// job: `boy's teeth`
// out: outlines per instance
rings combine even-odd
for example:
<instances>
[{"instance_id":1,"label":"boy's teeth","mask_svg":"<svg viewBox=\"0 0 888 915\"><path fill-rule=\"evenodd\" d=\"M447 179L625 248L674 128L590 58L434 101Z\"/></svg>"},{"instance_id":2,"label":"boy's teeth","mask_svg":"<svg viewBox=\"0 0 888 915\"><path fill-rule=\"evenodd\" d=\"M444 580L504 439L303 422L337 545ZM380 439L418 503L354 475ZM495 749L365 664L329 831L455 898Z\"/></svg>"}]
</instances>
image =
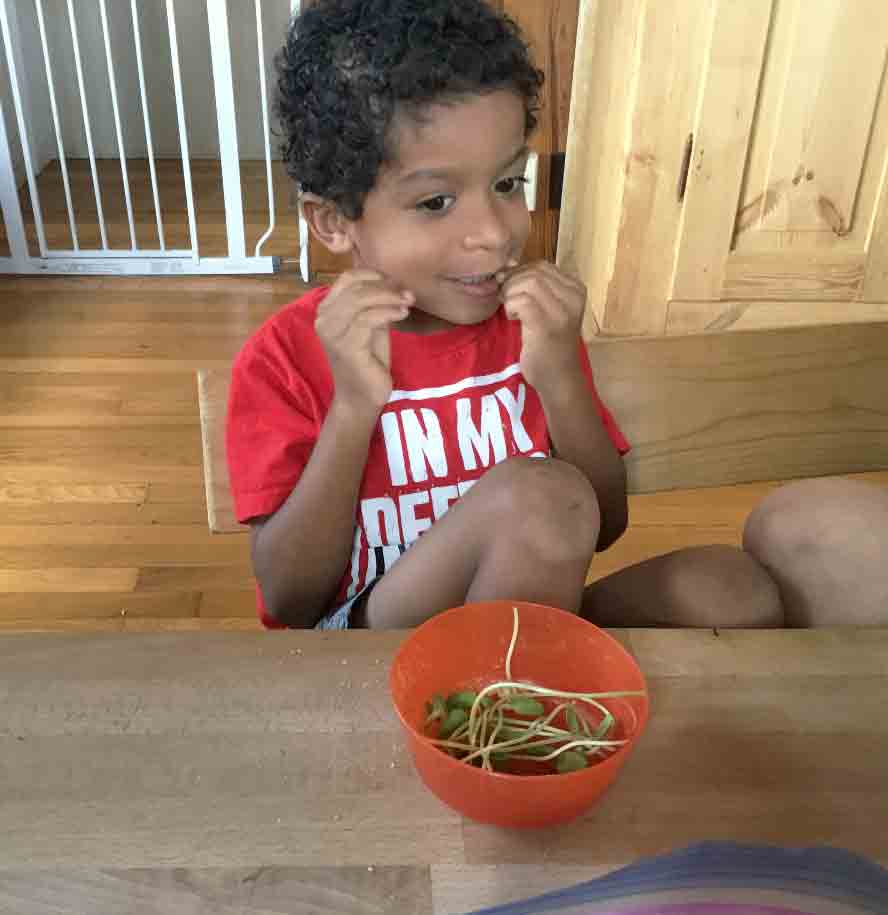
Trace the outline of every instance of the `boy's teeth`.
<instances>
[{"instance_id":1,"label":"boy's teeth","mask_svg":"<svg viewBox=\"0 0 888 915\"><path fill-rule=\"evenodd\" d=\"M488 281L493 278L493 274L489 274L484 276L475 278L464 278L459 281L467 284L474 285L480 284Z\"/></svg>"}]
</instances>

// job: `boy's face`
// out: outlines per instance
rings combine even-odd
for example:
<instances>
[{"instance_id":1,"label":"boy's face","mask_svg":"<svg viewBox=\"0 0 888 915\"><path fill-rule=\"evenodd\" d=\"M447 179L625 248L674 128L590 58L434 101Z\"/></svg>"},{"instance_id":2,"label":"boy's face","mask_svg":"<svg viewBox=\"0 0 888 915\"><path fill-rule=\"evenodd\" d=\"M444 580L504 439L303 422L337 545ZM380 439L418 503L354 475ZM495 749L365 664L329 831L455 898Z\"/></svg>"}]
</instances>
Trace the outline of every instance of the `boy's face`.
<instances>
[{"instance_id":1,"label":"boy's face","mask_svg":"<svg viewBox=\"0 0 888 915\"><path fill-rule=\"evenodd\" d=\"M529 153L526 144L525 111L522 99L512 91L503 90L447 104L434 104L424 109L422 123L400 115L394 122L397 160L381 170L374 188L367 196L362 218L346 223L355 266L376 270L416 296L410 317L396 325L397 330L425 333L481 322L496 312L501 301L494 274L519 258L530 231L530 218L525 199L522 178Z\"/></svg>"}]
</instances>

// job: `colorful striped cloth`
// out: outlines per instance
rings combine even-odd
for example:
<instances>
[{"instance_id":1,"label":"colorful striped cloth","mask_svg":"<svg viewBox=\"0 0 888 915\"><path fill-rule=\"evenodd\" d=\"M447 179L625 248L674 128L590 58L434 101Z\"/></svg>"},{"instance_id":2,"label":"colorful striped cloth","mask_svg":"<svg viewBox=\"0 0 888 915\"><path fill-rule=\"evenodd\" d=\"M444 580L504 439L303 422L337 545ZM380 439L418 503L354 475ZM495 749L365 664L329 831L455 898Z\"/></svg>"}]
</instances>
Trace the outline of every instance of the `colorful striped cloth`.
<instances>
[{"instance_id":1,"label":"colorful striped cloth","mask_svg":"<svg viewBox=\"0 0 888 915\"><path fill-rule=\"evenodd\" d=\"M868 859L841 849L822 847L799 849L742 845L729 842L706 842L658 858L646 859L604 877L527 900L478 911L472 915L542 915L547 912L562 915L875 915L888 915L888 871Z\"/></svg>"}]
</instances>

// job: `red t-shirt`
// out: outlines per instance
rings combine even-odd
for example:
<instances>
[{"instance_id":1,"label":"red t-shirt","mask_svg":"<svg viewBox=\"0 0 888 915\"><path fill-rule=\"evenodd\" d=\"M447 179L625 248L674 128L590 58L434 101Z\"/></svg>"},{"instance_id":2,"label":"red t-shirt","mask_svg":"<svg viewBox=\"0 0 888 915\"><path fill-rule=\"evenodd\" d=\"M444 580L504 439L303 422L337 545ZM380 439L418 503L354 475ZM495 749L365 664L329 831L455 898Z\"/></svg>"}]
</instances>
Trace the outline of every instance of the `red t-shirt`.
<instances>
[{"instance_id":1,"label":"red t-shirt","mask_svg":"<svg viewBox=\"0 0 888 915\"><path fill-rule=\"evenodd\" d=\"M502 308L487 321L428 335L391 332L391 371L394 388L373 432L357 505L353 553L343 572L333 609L360 592L379 576L492 465L515 455L549 456L550 442L541 400L520 373L521 323L507 319ZM240 522L274 513L288 498L308 462L333 397L334 386L326 355L314 329L317 307L330 288L315 288L274 315L246 343L234 363L227 418L226 447L236 515ZM630 448L612 417L597 396L585 345L578 339L578 354L593 398L614 446L623 454ZM260 618L268 627L277 625L265 612L258 589Z\"/></svg>"}]
</instances>

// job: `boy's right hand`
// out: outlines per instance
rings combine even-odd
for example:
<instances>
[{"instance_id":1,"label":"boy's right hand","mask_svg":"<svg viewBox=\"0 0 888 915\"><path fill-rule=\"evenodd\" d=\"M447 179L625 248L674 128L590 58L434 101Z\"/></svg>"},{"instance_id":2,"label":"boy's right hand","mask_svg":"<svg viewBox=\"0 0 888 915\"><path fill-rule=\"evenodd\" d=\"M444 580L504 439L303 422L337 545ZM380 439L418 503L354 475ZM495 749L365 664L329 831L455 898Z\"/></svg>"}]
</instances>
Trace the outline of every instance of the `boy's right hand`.
<instances>
[{"instance_id":1,"label":"boy's right hand","mask_svg":"<svg viewBox=\"0 0 888 915\"><path fill-rule=\"evenodd\" d=\"M336 401L350 408L371 409L378 413L387 402L392 390L389 331L392 324L407 317L414 298L412 293L403 291L381 273L367 269L351 269L340 276L318 308L315 329L325 349L334 379Z\"/></svg>"}]
</instances>

